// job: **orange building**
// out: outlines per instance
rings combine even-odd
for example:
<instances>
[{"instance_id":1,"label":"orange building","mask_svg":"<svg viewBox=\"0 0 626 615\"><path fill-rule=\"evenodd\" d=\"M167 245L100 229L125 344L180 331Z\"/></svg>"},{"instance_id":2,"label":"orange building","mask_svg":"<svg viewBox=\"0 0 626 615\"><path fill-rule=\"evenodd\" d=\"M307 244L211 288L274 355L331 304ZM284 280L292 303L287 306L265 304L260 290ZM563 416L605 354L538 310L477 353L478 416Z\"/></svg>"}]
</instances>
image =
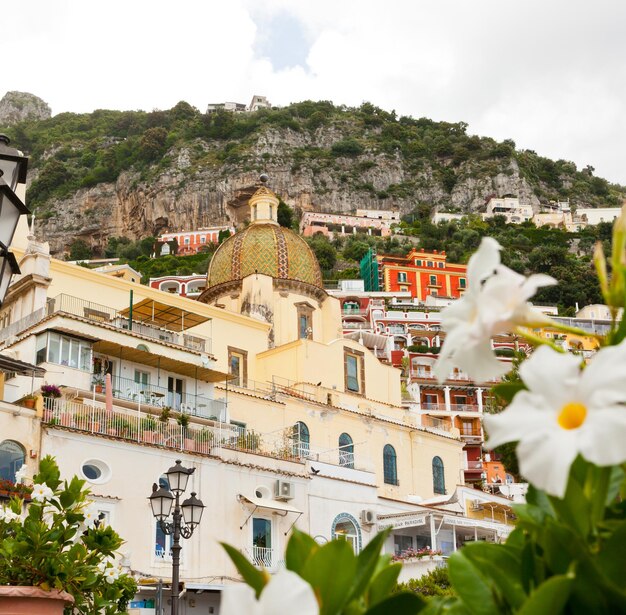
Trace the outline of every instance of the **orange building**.
<instances>
[{"instance_id":1,"label":"orange building","mask_svg":"<svg viewBox=\"0 0 626 615\"><path fill-rule=\"evenodd\" d=\"M460 298L467 286L466 265L448 263L445 251L440 252L436 251L428 252L414 248L405 256L378 255L371 251L367 253L361 262L362 274L365 270L367 274L362 276L366 284L366 290L375 291L400 292L410 292L412 297L424 301L429 296L439 296L453 298Z\"/></svg>"}]
</instances>

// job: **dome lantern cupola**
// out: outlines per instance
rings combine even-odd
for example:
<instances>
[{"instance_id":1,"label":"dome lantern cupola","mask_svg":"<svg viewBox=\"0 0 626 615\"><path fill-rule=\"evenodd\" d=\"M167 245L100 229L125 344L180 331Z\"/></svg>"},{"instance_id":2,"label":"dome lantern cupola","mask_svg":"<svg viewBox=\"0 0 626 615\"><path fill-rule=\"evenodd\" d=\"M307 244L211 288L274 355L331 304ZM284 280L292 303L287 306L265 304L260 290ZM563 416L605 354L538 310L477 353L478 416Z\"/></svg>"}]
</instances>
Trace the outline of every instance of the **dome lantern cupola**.
<instances>
[{"instance_id":1,"label":"dome lantern cupola","mask_svg":"<svg viewBox=\"0 0 626 615\"><path fill-rule=\"evenodd\" d=\"M277 220L279 200L273 192L267 188L266 184L267 180L267 175L263 174L260 178L262 185L254 194L249 201L251 217L251 224L265 223L279 225Z\"/></svg>"}]
</instances>

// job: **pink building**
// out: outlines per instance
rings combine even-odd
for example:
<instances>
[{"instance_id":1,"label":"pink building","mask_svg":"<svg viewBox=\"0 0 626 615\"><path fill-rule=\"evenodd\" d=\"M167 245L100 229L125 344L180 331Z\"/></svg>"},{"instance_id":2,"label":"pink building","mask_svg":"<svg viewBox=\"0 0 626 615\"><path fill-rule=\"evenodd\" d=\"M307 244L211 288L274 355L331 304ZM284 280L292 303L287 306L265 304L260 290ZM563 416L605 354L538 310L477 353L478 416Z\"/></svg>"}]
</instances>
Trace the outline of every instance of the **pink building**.
<instances>
[{"instance_id":1,"label":"pink building","mask_svg":"<svg viewBox=\"0 0 626 615\"><path fill-rule=\"evenodd\" d=\"M176 276L172 275L155 278L150 278L149 282L149 286L153 288L174 294L193 299L197 298L206 286L206 274L193 274L186 276Z\"/></svg>"},{"instance_id":2,"label":"pink building","mask_svg":"<svg viewBox=\"0 0 626 615\"><path fill-rule=\"evenodd\" d=\"M341 235L352 234L362 232L383 237L391 235L391 226L400 222L400 212L387 210L357 210L357 215L347 215L316 212L305 212L301 218L300 231L306 238L320 232L329 237L335 232Z\"/></svg>"},{"instance_id":3,"label":"pink building","mask_svg":"<svg viewBox=\"0 0 626 615\"><path fill-rule=\"evenodd\" d=\"M219 240L219 233L223 231L228 231L232 236L235 232L235 228L227 226L215 226L213 227L203 228L192 231L184 231L163 233L158 239L158 242L164 243L176 240L178 244L178 249L177 254L181 255L198 253L203 246L213 243L217 244Z\"/></svg>"}]
</instances>

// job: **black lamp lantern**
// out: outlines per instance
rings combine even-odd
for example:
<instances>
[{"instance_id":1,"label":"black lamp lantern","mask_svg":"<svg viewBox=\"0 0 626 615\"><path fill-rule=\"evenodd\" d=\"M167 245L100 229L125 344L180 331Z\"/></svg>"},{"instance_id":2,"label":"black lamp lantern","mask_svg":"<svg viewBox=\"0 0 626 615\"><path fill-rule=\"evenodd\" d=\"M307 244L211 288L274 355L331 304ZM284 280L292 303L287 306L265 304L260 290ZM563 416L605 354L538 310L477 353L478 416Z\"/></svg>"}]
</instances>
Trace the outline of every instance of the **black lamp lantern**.
<instances>
[{"instance_id":1,"label":"black lamp lantern","mask_svg":"<svg viewBox=\"0 0 626 615\"><path fill-rule=\"evenodd\" d=\"M170 514L174 501L174 497L171 492L162 487L153 491L153 492L149 498L153 516L160 521L165 521Z\"/></svg>"},{"instance_id":2,"label":"black lamp lantern","mask_svg":"<svg viewBox=\"0 0 626 615\"><path fill-rule=\"evenodd\" d=\"M21 215L31 213L28 209L16 195L2 177L0 177L0 244L8 248L15 232L19 219Z\"/></svg>"},{"instance_id":3,"label":"black lamp lantern","mask_svg":"<svg viewBox=\"0 0 626 615\"><path fill-rule=\"evenodd\" d=\"M175 465L169 468L165 473L168 478L169 483L172 493L179 495L185 491L189 477L195 470L195 468L191 468L191 469L183 467L180 460L176 460Z\"/></svg>"},{"instance_id":4,"label":"black lamp lantern","mask_svg":"<svg viewBox=\"0 0 626 615\"><path fill-rule=\"evenodd\" d=\"M9 147L10 141L9 137L4 134L0 134L0 174L11 190L15 191L18 183L25 183L27 174L28 158L22 155L22 153L15 148Z\"/></svg>"},{"instance_id":5,"label":"black lamp lantern","mask_svg":"<svg viewBox=\"0 0 626 615\"><path fill-rule=\"evenodd\" d=\"M199 524L205 507L201 500L196 497L196 493L192 491L191 496L182 503L181 507L184 520L187 525L194 528Z\"/></svg>"},{"instance_id":6,"label":"black lamp lantern","mask_svg":"<svg viewBox=\"0 0 626 615\"><path fill-rule=\"evenodd\" d=\"M0 246L0 305L2 305L5 296L12 277L15 274L19 274L20 272L18 264L15 256L3 247Z\"/></svg>"}]
</instances>

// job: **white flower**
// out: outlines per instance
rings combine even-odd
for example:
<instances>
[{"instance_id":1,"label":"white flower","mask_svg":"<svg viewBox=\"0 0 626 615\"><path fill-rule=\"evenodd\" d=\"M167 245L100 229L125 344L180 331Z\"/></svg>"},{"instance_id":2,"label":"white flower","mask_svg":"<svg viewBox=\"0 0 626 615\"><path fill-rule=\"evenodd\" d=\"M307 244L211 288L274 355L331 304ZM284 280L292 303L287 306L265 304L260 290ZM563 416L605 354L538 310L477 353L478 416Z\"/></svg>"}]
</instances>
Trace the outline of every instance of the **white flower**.
<instances>
[{"instance_id":1,"label":"white flower","mask_svg":"<svg viewBox=\"0 0 626 615\"><path fill-rule=\"evenodd\" d=\"M45 484L33 484L33 491L31 496L34 501L40 502L44 502L46 499L50 499L54 495L52 489Z\"/></svg>"},{"instance_id":2,"label":"white flower","mask_svg":"<svg viewBox=\"0 0 626 615\"><path fill-rule=\"evenodd\" d=\"M18 483L22 483L24 480L28 475L28 469L26 465L22 464L15 474L15 482Z\"/></svg>"},{"instance_id":3,"label":"white flower","mask_svg":"<svg viewBox=\"0 0 626 615\"><path fill-rule=\"evenodd\" d=\"M120 569L117 567L111 567L104 570L103 574L107 583L112 584L119 578L120 574Z\"/></svg>"},{"instance_id":4,"label":"white flower","mask_svg":"<svg viewBox=\"0 0 626 615\"><path fill-rule=\"evenodd\" d=\"M494 239L486 237L482 239L479 249L469 260L467 271L468 289L461 298L443 310L441 314L442 326L447 334L435 368L435 373L441 383L448 377L453 366L459 367L478 383L500 376L508 371L508 366L497 359L492 350L491 339L496 334L509 332L517 326L552 322L549 318L531 306L528 301L540 287L555 284L555 280L549 276L541 274L532 275L527 278L502 265L499 260L501 247Z\"/></svg>"},{"instance_id":5,"label":"white flower","mask_svg":"<svg viewBox=\"0 0 626 615\"><path fill-rule=\"evenodd\" d=\"M300 615L318 615L319 609L314 593L310 585L295 573L287 570L281 570L274 576L261 592L260 599L256 600L254 591L250 586L243 584L227 586L223 591L220 611L221 615L292 615L296 613Z\"/></svg>"},{"instance_id":6,"label":"white flower","mask_svg":"<svg viewBox=\"0 0 626 615\"><path fill-rule=\"evenodd\" d=\"M99 517L99 513L95 506L95 505L92 501L83 511L84 519L84 523L87 528L92 528Z\"/></svg>"},{"instance_id":7,"label":"white flower","mask_svg":"<svg viewBox=\"0 0 626 615\"><path fill-rule=\"evenodd\" d=\"M105 579L107 583L112 584L119 578L121 571L119 566L116 566L112 561L104 560L98 564L98 568Z\"/></svg>"},{"instance_id":8,"label":"white flower","mask_svg":"<svg viewBox=\"0 0 626 615\"><path fill-rule=\"evenodd\" d=\"M521 473L536 486L557 497L564 496L571 464L578 454L594 464L601 466L615 465L626 461L626 408L622 405L626 400L626 341L618 345L601 349L586 368L581 371L581 360L573 355L559 353L545 346L540 347L520 368L520 376L529 390L519 392L504 412L484 417L489 439L484 448L494 448L506 442L519 441L517 451Z\"/></svg>"},{"instance_id":9,"label":"white flower","mask_svg":"<svg viewBox=\"0 0 626 615\"><path fill-rule=\"evenodd\" d=\"M21 516L9 509L0 509L0 520L3 520L8 523L15 520L22 520Z\"/></svg>"}]
</instances>

